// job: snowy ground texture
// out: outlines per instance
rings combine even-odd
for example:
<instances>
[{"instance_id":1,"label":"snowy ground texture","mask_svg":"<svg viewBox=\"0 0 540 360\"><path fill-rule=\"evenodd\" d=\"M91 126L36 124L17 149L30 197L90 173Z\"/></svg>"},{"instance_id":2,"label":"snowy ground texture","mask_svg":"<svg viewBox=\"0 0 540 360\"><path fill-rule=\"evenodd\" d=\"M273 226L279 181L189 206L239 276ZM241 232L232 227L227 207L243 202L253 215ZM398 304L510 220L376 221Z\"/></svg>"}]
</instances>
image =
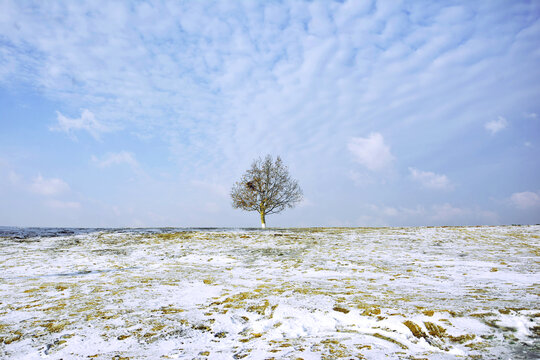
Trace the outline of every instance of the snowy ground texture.
<instances>
[{"instance_id":1,"label":"snowy ground texture","mask_svg":"<svg viewBox=\"0 0 540 360\"><path fill-rule=\"evenodd\" d=\"M276 359L536 359L540 353L540 226L501 227L308 229L233 230L129 229L106 230L30 229L0 228L0 357L11 359Z\"/></svg>"}]
</instances>

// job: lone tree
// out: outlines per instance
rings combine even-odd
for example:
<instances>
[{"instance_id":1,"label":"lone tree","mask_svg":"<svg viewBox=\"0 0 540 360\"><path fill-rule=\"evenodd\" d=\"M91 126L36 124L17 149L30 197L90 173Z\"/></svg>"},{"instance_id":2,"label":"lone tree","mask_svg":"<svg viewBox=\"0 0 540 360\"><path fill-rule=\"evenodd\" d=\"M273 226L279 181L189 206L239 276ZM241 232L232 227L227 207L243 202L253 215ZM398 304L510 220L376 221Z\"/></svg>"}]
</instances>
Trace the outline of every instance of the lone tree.
<instances>
[{"instance_id":1,"label":"lone tree","mask_svg":"<svg viewBox=\"0 0 540 360\"><path fill-rule=\"evenodd\" d=\"M250 169L242 176L241 180L233 185L231 192L232 202L233 208L238 208L248 211L256 211L260 213L262 229L266 227L265 216L271 214L282 212L286 208L293 208L302 198L302 192L296 180L292 179L289 175L287 167L283 163L279 156L273 161L271 156L267 155L264 160L260 158L253 162Z\"/></svg>"}]
</instances>

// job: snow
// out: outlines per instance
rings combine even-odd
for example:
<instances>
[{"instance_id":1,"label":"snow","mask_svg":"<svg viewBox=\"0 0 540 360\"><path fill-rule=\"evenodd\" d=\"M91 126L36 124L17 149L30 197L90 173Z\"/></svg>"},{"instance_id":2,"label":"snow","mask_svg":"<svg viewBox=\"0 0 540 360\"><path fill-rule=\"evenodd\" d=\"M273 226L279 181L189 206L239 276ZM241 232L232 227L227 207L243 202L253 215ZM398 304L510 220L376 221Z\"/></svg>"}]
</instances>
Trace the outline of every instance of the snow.
<instances>
[{"instance_id":1,"label":"snow","mask_svg":"<svg viewBox=\"0 0 540 360\"><path fill-rule=\"evenodd\" d=\"M19 359L123 358L138 359L238 359L427 358L432 359L479 358L537 358L540 351L539 269L540 226L528 226L408 228L222 229L44 229L0 228L0 358Z\"/></svg>"}]
</instances>

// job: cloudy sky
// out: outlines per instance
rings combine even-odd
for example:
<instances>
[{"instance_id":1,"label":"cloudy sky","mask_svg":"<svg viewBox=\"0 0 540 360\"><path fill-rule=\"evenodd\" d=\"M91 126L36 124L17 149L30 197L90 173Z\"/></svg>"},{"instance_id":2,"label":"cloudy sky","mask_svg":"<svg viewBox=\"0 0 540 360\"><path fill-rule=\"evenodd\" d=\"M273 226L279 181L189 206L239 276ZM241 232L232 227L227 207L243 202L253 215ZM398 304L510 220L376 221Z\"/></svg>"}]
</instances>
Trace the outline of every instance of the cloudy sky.
<instances>
[{"instance_id":1,"label":"cloudy sky","mask_svg":"<svg viewBox=\"0 0 540 360\"><path fill-rule=\"evenodd\" d=\"M255 158L267 154L280 155L304 191L305 199L298 207L267 218L268 226L376 226L540 223L540 1L383 1L241 2L159 1L151 2L71 1L59 2L0 0L0 226L259 226L259 215L232 209L228 191Z\"/></svg>"}]
</instances>

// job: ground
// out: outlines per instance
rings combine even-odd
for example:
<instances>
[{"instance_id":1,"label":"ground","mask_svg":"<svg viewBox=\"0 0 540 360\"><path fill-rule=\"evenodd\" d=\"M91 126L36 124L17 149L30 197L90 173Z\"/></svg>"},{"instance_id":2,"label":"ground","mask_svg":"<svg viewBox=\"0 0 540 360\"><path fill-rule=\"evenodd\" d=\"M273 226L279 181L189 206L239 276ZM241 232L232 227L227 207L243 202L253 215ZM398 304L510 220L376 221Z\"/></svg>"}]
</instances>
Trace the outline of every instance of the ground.
<instances>
[{"instance_id":1,"label":"ground","mask_svg":"<svg viewBox=\"0 0 540 360\"><path fill-rule=\"evenodd\" d=\"M278 229L265 230L221 229L194 230L168 229L0 229L0 358L19 359L262 359L508 359L536 359L540 351L540 226L500 226L496 227L342 228Z\"/></svg>"}]
</instances>

